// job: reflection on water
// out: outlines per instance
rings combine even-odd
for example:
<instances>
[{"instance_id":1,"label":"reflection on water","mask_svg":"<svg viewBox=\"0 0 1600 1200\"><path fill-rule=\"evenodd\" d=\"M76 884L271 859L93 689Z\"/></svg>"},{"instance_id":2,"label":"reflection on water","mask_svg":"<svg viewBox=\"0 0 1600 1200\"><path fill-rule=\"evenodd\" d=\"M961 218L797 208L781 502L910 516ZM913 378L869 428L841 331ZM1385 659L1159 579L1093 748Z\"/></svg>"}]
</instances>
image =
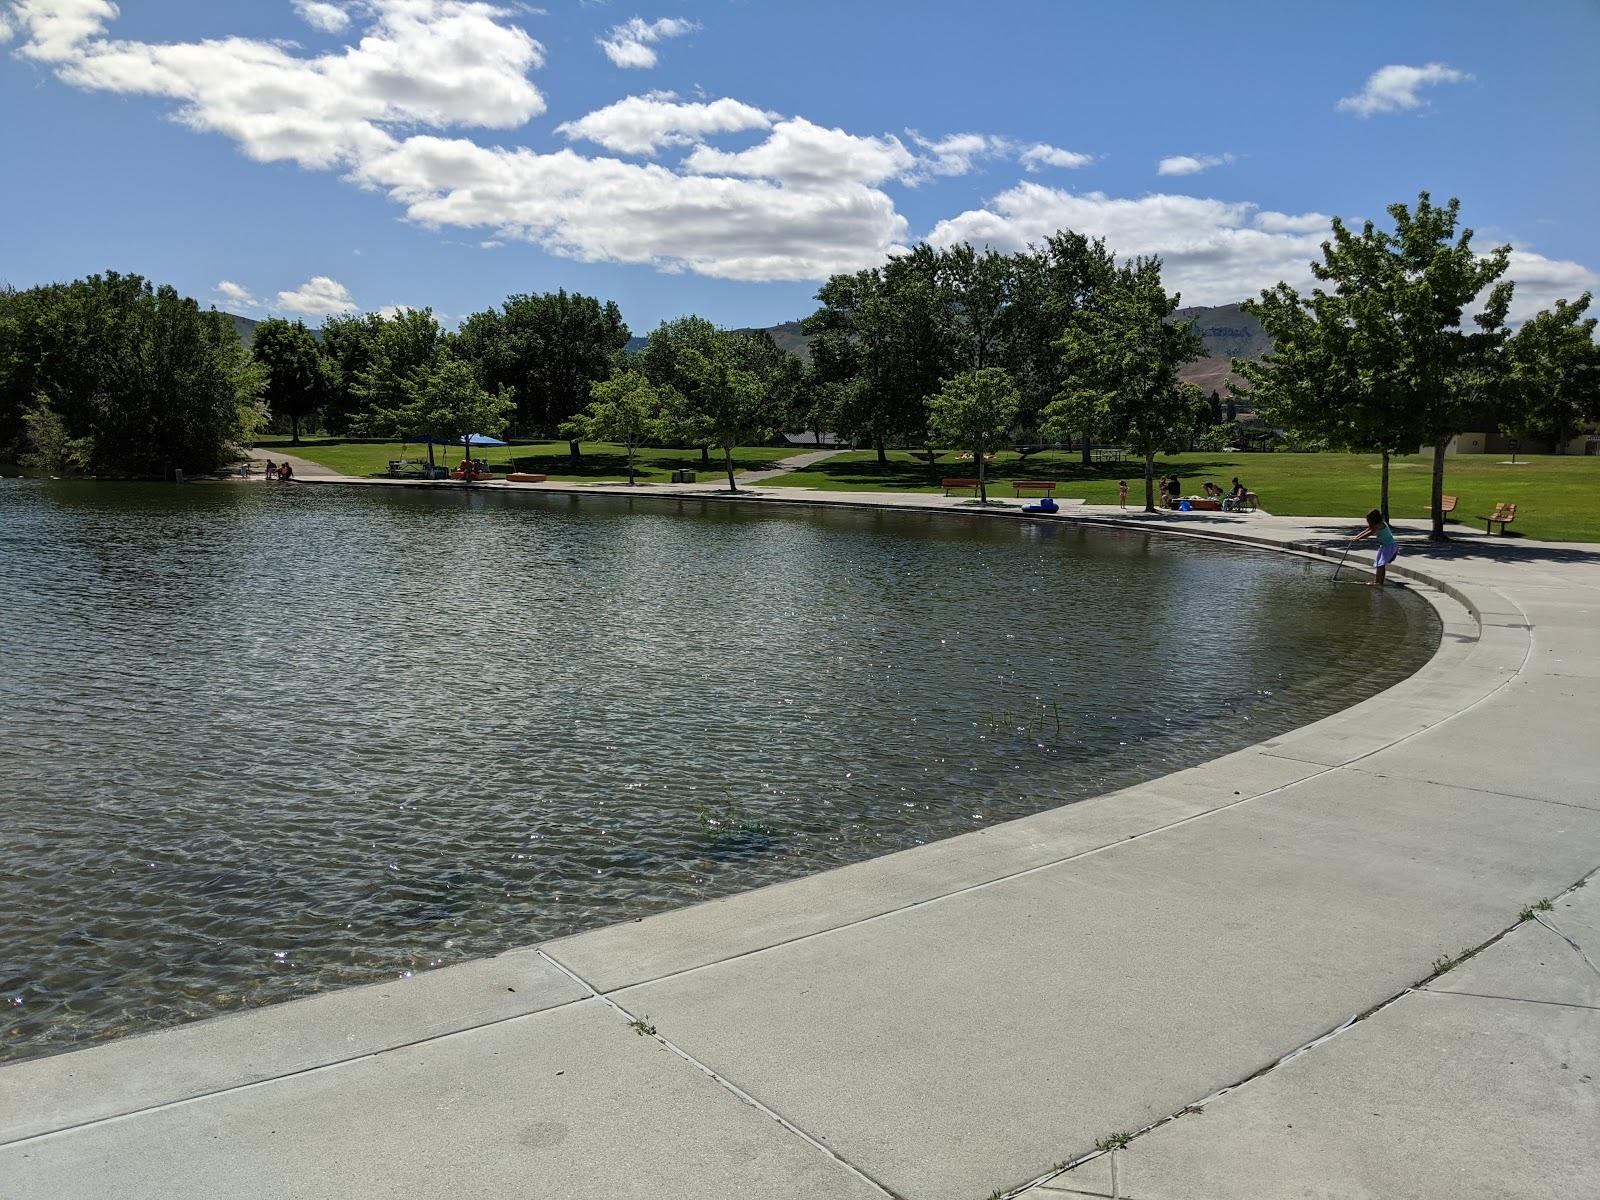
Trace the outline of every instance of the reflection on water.
<instances>
[{"instance_id":1,"label":"reflection on water","mask_svg":"<svg viewBox=\"0 0 1600 1200\"><path fill-rule=\"evenodd\" d=\"M1136 534L878 512L804 511L600 498L311 487L124 485L0 481L0 995L6 1008L0 1056L15 1057L458 960L841 864L1072 801L1204 760L1338 709L1412 672L1439 638L1433 610L1414 597L1327 585L1327 569L1288 559Z\"/></svg>"}]
</instances>

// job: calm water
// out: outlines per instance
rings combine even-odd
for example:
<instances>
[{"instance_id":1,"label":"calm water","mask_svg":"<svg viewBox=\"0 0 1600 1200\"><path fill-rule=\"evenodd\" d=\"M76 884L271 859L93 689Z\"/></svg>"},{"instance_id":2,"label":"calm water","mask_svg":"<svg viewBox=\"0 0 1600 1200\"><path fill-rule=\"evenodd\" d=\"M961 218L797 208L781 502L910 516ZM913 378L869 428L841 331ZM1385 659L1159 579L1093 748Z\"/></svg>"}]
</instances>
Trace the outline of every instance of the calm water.
<instances>
[{"instance_id":1,"label":"calm water","mask_svg":"<svg viewBox=\"0 0 1600 1200\"><path fill-rule=\"evenodd\" d=\"M1326 565L1132 534L894 514L736 509L698 503L315 487L124 485L0 480L0 995L5 1007L0 1057L18 1057L347 984L383 979L849 862L1068 802L1202 761L1338 709L1411 673L1439 639L1433 610L1413 596L1329 585Z\"/></svg>"}]
</instances>

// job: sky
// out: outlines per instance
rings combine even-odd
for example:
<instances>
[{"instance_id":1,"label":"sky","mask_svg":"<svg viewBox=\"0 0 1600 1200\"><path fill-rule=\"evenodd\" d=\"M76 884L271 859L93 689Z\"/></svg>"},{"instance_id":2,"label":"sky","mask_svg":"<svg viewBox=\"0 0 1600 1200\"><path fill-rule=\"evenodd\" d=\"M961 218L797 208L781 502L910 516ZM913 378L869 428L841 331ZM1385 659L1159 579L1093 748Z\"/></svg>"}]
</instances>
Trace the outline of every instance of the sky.
<instances>
[{"instance_id":1,"label":"sky","mask_svg":"<svg viewBox=\"0 0 1600 1200\"><path fill-rule=\"evenodd\" d=\"M1100 0L710 0L641 7L624 0L233 0L0 0L0 282L19 288L111 269L142 274L235 314L321 320L332 313L430 306L449 326L516 293L569 289L616 301L635 334L690 311L732 328L804 317L828 274L874 266L920 240L1018 249L1063 228L1103 237L1118 255L1157 254L1185 305L1235 302L1283 279L1303 288L1333 215L1358 224L1427 189L1437 202L1456 195L1476 246L1512 245L1517 317L1600 284L1600 162L1594 130L1600 107L1600 0L1363 2Z\"/></svg>"}]
</instances>

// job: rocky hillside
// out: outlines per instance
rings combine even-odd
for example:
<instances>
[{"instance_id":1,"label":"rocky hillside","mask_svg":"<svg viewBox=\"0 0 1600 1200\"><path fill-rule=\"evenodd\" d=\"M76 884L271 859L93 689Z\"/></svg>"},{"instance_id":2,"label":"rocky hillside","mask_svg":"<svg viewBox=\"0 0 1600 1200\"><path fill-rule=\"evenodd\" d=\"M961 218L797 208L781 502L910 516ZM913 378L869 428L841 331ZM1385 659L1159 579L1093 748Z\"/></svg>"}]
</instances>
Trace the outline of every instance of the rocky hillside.
<instances>
[{"instance_id":1,"label":"rocky hillside","mask_svg":"<svg viewBox=\"0 0 1600 1200\"><path fill-rule=\"evenodd\" d=\"M1243 382L1230 369L1230 358L1256 359L1271 349L1271 340L1256 318L1243 310L1236 303L1223 306L1180 308L1175 315L1181 319L1192 320L1205 348L1206 356L1187 365L1181 372L1182 379L1200 386L1207 394L1214 390L1226 395L1227 382Z\"/></svg>"}]
</instances>

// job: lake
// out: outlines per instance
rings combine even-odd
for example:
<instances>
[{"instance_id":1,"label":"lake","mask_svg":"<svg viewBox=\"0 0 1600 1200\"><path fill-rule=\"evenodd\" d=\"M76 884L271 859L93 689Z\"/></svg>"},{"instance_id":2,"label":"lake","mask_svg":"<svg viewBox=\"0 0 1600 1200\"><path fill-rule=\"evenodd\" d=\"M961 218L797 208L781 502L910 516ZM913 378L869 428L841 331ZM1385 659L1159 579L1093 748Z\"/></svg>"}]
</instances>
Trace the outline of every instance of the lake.
<instances>
[{"instance_id":1,"label":"lake","mask_svg":"<svg viewBox=\"0 0 1600 1200\"><path fill-rule=\"evenodd\" d=\"M385 979L847 863L1081 799L1204 761L1331 713L1410 674L1433 654L1441 632L1431 605L1408 593L1329 585L1329 565L1150 534L917 513L795 509L686 500L332 486L164 485L1 479L0 491L0 1000L6 1006L0 1057L23 1057L345 985Z\"/></svg>"}]
</instances>

